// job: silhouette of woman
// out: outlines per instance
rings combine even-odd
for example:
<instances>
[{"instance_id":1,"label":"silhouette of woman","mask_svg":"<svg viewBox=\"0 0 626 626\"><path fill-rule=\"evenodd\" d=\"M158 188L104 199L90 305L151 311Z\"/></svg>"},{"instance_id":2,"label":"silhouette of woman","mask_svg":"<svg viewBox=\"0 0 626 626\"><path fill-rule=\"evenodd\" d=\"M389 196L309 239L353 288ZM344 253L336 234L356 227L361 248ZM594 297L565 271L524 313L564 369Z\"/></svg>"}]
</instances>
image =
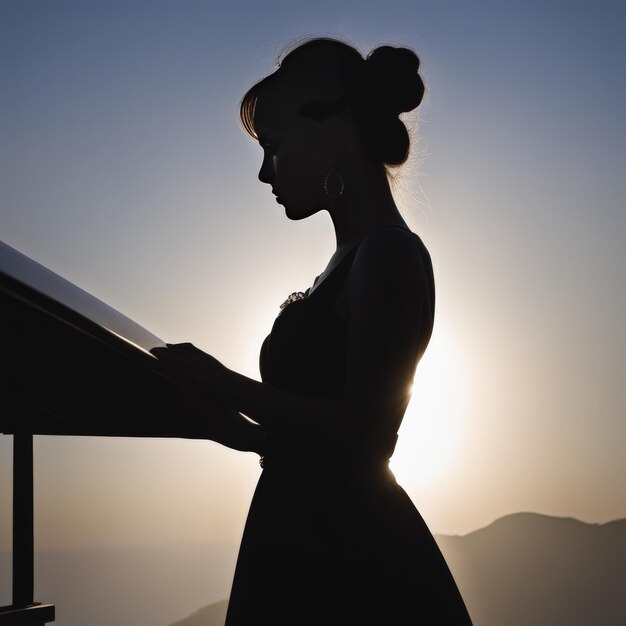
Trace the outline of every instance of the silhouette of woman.
<instances>
[{"instance_id":1,"label":"silhouette of woman","mask_svg":"<svg viewBox=\"0 0 626 626\"><path fill-rule=\"evenodd\" d=\"M432 333L435 297L431 259L420 238L409 229L397 209L390 190L386 168L404 163L409 152L409 135L398 114L418 107L424 92L417 55L407 48L378 47L365 58L349 45L331 38L309 39L285 55L277 70L252 87L242 100L240 111L245 129L265 151L258 179L270 185L288 218L298 221L325 209L332 219L338 245L325 270L306 291L293 293L286 299L260 352L262 384L234 372L190 344L176 344L153 351L164 365L195 382L236 413L232 431L220 441L233 448L258 452L263 469L250 508L240 548L226 620L226 626L369 625L471 625L459 591L427 526L388 466L408 401L414 372Z\"/></svg>"}]
</instances>

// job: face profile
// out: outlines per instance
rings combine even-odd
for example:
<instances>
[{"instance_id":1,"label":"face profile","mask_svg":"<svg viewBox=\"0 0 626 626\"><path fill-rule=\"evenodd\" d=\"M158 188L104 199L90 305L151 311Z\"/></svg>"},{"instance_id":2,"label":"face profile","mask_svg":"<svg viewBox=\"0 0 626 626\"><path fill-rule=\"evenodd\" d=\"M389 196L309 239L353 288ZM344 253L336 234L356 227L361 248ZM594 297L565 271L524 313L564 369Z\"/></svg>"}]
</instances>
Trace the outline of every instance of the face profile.
<instances>
[{"instance_id":1,"label":"face profile","mask_svg":"<svg viewBox=\"0 0 626 626\"><path fill-rule=\"evenodd\" d=\"M254 120L260 146L263 150L263 158L258 177L260 181L270 185L280 204L284 206L288 218L295 220L302 219L328 207L330 196L326 193L325 184L329 170L337 160L341 137L345 134L339 126L345 120L335 119L315 120L299 114L296 96L286 91L282 105L289 110L281 119L272 108L280 108L274 99L260 97L256 104Z\"/></svg>"}]
</instances>

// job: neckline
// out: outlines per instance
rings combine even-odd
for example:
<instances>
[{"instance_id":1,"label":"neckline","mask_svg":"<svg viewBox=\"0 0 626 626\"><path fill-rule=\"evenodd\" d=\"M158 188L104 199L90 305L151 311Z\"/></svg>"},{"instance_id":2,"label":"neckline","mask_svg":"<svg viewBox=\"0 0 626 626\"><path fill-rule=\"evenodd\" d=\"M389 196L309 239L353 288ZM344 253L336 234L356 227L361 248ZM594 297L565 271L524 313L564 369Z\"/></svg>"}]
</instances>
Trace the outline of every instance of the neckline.
<instances>
[{"instance_id":1,"label":"neckline","mask_svg":"<svg viewBox=\"0 0 626 626\"><path fill-rule=\"evenodd\" d=\"M316 286L315 286L321 274L316 277L313 283L313 285L306 290L304 299L309 299L322 288L324 284L330 281L344 264L346 260L352 256L356 251L360 245L366 238L373 233L368 233L354 244L345 254L329 274ZM384 225L372 232L376 232L383 228L396 228L410 232L412 232L408 227L394 224L387 224L389 225Z\"/></svg>"}]
</instances>

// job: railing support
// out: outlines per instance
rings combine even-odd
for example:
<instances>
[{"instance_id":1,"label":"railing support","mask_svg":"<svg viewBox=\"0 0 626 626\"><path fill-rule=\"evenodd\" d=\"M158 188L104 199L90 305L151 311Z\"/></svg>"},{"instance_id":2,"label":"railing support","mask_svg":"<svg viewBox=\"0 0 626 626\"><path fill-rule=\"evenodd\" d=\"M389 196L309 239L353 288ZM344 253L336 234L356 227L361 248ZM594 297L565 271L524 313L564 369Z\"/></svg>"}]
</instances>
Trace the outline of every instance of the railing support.
<instances>
[{"instance_id":1,"label":"railing support","mask_svg":"<svg viewBox=\"0 0 626 626\"><path fill-rule=\"evenodd\" d=\"M18 432L13 435L13 509L12 606L0 607L0 626L42 626L55 620L55 606L34 603L34 519L33 492L33 434Z\"/></svg>"},{"instance_id":2,"label":"railing support","mask_svg":"<svg viewBox=\"0 0 626 626\"><path fill-rule=\"evenodd\" d=\"M14 607L19 607L32 605L34 600L34 529L33 498L33 434L18 432L14 434L13 457L13 586L12 603Z\"/></svg>"}]
</instances>

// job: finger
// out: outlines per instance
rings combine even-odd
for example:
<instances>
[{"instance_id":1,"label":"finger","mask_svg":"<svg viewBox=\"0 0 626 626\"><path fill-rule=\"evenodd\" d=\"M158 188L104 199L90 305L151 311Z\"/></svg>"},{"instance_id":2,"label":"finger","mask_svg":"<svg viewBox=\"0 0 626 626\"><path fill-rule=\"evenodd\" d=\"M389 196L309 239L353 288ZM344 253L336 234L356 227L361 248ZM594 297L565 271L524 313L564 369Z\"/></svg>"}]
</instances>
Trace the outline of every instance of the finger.
<instances>
[{"instance_id":1,"label":"finger","mask_svg":"<svg viewBox=\"0 0 626 626\"><path fill-rule=\"evenodd\" d=\"M174 349L167 347L155 347L150 350L151 353L156 354L160 354L164 355L168 354L172 354L176 351Z\"/></svg>"},{"instance_id":2,"label":"finger","mask_svg":"<svg viewBox=\"0 0 626 626\"><path fill-rule=\"evenodd\" d=\"M174 351L168 349L163 351L158 354L159 359L171 361L184 362L189 362L190 360L188 356L183 353Z\"/></svg>"},{"instance_id":3,"label":"finger","mask_svg":"<svg viewBox=\"0 0 626 626\"><path fill-rule=\"evenodd\" d=\"M181 362L190 360L185 355L167 348L155 348L150 351L159 361L164 362L174 362L172 361Z\"/></svg>"}]
</instances>

